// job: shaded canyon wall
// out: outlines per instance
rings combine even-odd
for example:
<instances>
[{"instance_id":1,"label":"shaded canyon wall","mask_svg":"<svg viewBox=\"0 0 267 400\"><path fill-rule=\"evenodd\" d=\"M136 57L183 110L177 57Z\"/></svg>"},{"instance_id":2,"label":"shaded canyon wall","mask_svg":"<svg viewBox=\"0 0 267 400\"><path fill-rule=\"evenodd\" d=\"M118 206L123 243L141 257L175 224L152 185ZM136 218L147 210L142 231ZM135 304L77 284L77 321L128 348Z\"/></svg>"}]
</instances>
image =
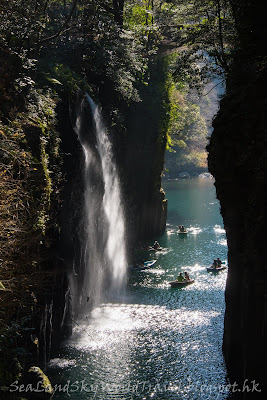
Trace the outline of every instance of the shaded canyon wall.
<instances>
[{"instance_id":1,"label":"shaded canyon wall","mask_svg":"<svg viewBox=\"0 0 267 400\"><path fill-rule=\"evenodd\" d=\"M267 103L267 86L266 39L267 35L266 22L266 5L239 1L233 1L241 47L235 58L227 84L227 90L218 114L213 124L214 130L208 149L209 155L209 170L215 176L217 196L220 202L227 237L229 270L226 288L226 307L223 349L231 382L237 381L241 390L236 393L241 399L265 399L264 383L266 379L266 366L264 362L266 329L266 290L265 223L263 186L266 161ZM245 382L250 387L250 391L242 389ZM256 391L251 381L259 384Z\"/></svg>"}]
</instances>

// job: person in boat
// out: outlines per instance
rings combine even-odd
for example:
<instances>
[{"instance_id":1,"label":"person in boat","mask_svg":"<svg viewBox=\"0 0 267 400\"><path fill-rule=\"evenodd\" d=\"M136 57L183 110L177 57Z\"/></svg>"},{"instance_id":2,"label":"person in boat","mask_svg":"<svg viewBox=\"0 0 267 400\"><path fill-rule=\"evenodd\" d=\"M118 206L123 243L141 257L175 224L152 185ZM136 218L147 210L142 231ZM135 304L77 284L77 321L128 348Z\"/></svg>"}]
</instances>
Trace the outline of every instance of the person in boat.
<instances>
[{"instance_id":1,"label":"person in boat","mask_svg":"<svg viewBox=\"0 0 267 400\"><path fill-rule=\"evenodd\" d=\"M181 232L185 232L185 229L183 225L179 226L180 233Z\"/></svg>"},{"instance_id":2,"label":"person in boat","mask_svg":"<svg viewBox=\"0 0 267 400\"><path fill-rule=\"evenodd\" d=\"M218 257L216 261L217 261L217 267L221 267L222 263L222 262L219 257Z\"/></svg>"},{"instance_id":3,"label":"person in boat","mask_svg":"<svg viewBox=\"0 0 267 400\"><path fill-rule=\"evenodd\" d=\"M186 281L190 281L190 277L188 273L187 272L183 273L185 274L185 279Z\"/></svg>"},{"instance_id":4,"label":"person in boat","mask_svg":"<svg viewBox=\"0 0 267 400\"><path fill-rule=\"evenodd\" d=\"M159 242L155 241L153 245L154 250L155 249L159 249L160 247L160 246Z\"/></svg>"},{"instance_id":5,"label":"person in boat","mask_svg":"<svg viewBox=\"0 0 267 400\"><path fill-rule=\"evenodd\" d=\"M142 260L139 266L140 267L144 267L146 265L144 264L145 262L146 261Z\"/></svg>"},{"instance_id":6,"label":"person in boat","mask_svg":"<svg viewBox=\"0 0 267 400\"><path fill-rule=\"evenodd\" d=\"M215 270L218 266L217 261L218 260L214 259L212 266Z\"/></svg>"},{"instance_id":7,"label":"person in boat","mask_svg":"<svg viewBox=\"0 0 267 400\"><path fill-rule=\"evenodd\" d=\"M181 271L177 278L177 281L180 282L184 282L185 280L185 279L182 274Z\"/></svg>"}]
</instances>

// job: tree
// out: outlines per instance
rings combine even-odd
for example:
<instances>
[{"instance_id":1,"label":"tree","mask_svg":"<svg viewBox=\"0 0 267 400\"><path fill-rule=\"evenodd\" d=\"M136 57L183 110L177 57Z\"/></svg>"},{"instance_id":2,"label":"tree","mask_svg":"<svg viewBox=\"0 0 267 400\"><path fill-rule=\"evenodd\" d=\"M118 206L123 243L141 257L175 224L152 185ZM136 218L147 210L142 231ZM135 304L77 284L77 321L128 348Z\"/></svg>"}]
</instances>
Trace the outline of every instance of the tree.
<instances>
[{"instance_id":1,"label":"tree","mask_svg":"<svg viewBox=\"0 0 267 400\"><path fill-rule=\"evenodd\" d=\"M195 87L200 87L201 83L214 76L224 76L230 72L232 56L237 45L237 39L232 11L229 0L200 1L200 0L191 1L187 0L181 1L174 0L163 3L160 9L158 9L158 21L165 23L165 31L168 26L169 42L176 43L176 48L178 56L173 69L174 78L178 81L184 81Z\"/></svg>"}]
</instances>

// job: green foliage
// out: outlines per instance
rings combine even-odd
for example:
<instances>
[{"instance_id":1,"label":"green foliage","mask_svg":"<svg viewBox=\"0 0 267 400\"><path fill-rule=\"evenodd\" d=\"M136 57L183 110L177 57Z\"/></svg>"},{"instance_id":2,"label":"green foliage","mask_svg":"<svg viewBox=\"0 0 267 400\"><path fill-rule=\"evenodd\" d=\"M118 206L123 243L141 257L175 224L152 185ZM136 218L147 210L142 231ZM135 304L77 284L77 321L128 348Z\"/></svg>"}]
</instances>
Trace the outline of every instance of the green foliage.
<instances>
[{"instance_id":1,"label":"green foliage","mask_svg":"<svg viewBox=\"0 0 267 400\"><path fill-rule=\"evenodd\" d=\"M188 97L188 87L200 87L203 81L214 74L227 73L230 65L235 39L230 9L227 0L205 1L195 0L144 1L80 0L28 0L2 0L0 14L0 160L1 228L0 243L4 269L2 283L6 290L1 290L11 317L24 301L23 297L30 284L30 271L40 265L44 260L40 249L49 237L49 229L58 223L55 215L62 177L61 165L60 140L57 130L56 107L60 97L65 100L75 94L78 88L89 91L102 106L116 135L122 138L124 132L128 133L127 139L146 147L150 153L154 176L149 183L158 190L165 147L172 150L170 168L179 161L179 166L190 165L205 168L205 155L203 149L206 138L206 128L198 105ZM127 118L133 114L136 125L132 128ZM142 175L148 164L146 158L140 170ZM25 282L19 283L20 276L25 277Z\"/></svg>"},{"instance_id":2,"label":"green foliage","mask_svg":"<svg viewBox=\"0 0 267 400\"><path fill-rule=\"evenodd\" d=\"M62 64L54 64L52 73L54 77L49 77L49 74L46 79L50 82L55 85L60 85L64 86L64 90L68 93L72 94L76 93L80 85L81 87L81 80L69 67L65 66Z\"/></svg>"},{"instance_id":3,"label":"green foliage","mask_svg":"<svg viewBox=\"0 0 267 400\"><path fill-rule=\"evenodd\" d=\"M32 90L28 97L27 111L21 113L8 125L0 123L0 132L2 136L1 145L0 165L2 182L5 182L5 187L10 187L10 191L5 193L6 203L8 200L12 203L17 196L21 207L26 201L31 210L31 217L30 222L45 235L47 224L50 218L49 214L51 205L51 198L53 191L56 191L61 178L60 167L61 160L59 150L60 140L55 127L56 123L55 110L57 100L51 97L51 93L34 90ZM20 213L17 220L13 218L13 222L8 219L3 211L1 222L6 224L6 227L2 226L7 235L11 235L12 230L19 233L21 229L16 228L16 224L20 224ZM13 180L18 193L11 189ZM7 214L13 215L6 209ZM25 217L21 215L22 220Z\"/></svg>"},{"instance_id":4,"label":"green foliage","mask_svg":"<svg viewBox=\"0 0 267 400\"><path fill-rule=\"evenodd\" d=\"M169 128L168 132L169 140L169 146L173 146L186 147L186 142L189 140L196 140L207 136L207 127L204 119L200 113L200 107L196 104L189 100L187 92L182 92L176 89L174 84L171 91L171 107Z\"/></svg>"},{"instance_id":5,"label":"green foliage","mask_svg":"<svg viewBox=\"0 0 267 400\"><path fill-rule=\"evenodd\" d=\"M61 160L59 146L60 142L58 134L55 128L56 122L55 110L57 99L48 91L32 89L25 101L27 106L24 112L14 114L12 121L0 121L0 201L1 213L0 218L1 288L0 293L1 299L0 322L0 353L1 357L0 370L1 384L14 381L20 374L25 360L32 355L25 350L31 328L24 326L28 320L36 312L38 300L33 293L34 287L38 287L41 293L47 276L45 272L40 270L40 265L44 268L47 261L47 255L41 248L48 248L51 237L51 231L57 222L55 216L58 192L60 187L61 173ZM47 286L43 293L47 293Z\"/></svg>"},{"instance_id":6,"label":"green foliage","mask_svg":"<svg viewBox=\"0 0 267 400\"><path fill-rule=\"evenodd\" d=\"M41 201L36 225L44 233L49 220L49 212L57 174L51 170L60 145L55 130L55 95L73 95L79 87L86 88L103 106L110 118L110 123L116 127L116 132L126 132L126 110L134 103L140 103L149 114L155 131L161 144L167 143L167 148L179 147L188 148L190 141L206 135L205 127L197 106L185 97L189 86L199 87L205 79L215 73L228 72L235 39L230 8L227 0L201 0L165 1L155 0L114 2L110 0L100 1L71 0L59 1L42 1L3 0L0 18L0 42L2 46L0 70L1 74L0 91L3 119L15 120L19 110L30 130L38 131L38 149L32 155L41 171L43 186L36 196ZM30 135L26 134L25 150L30 151ZM168 55L173 49L177 52L175 58ZM172 81L172 77L177 82L175 87Z\"/></svg>"},{"instance_id":7,"label":"green foliage","mask_svg":"<svg viewBox=\"0 0 267 400\"><path fill-rule=\"evenodd\" d=\"M167 153L165 157L165 166L168 171L167 175L170 177L177 177L178 173L185 171L185 170L194 173L197 171L201 172L207 168L207 156L205 148L207 144L207 139L208 131L206 121L200 110L200 106L196 101L197 99L192 98L191 91L187 88L183 87L183 89L178 90L176 85L173 84L170 95L171 103L171 108L169 126L167 140Z\"/></svg>"},{"instance_id":8,"label":"green foliage","mask_svg":"<svg viewBox=\"0 0 267 400\"><path fill-rule=\"evenodd\" d=\"M174 76L177 81L184 80L194 87L200 88L202 83L215 76L223 76L229 73L231 66L231 61L237 45L237 39L230 4L227 0L203 1L195 0L183 9L181 13L177 9L176 18L178 17L183 25L181 40L186 45L178 57L174 69Z\"/></svg>"},{"instance_id":9,"label":"green foliage","mask_svg":"<svg viewBox=\"0 0 267 400\"><path fill-rule=\"evenodd\" d=\"M142 29L146 25L151 23L152 18L151 14L149 14L145 5L146 4L137 4L131 3L126 5L124 12L124 27L127 29L132 30L136 30L141 27Z\"/></svg>"},{"instance_id":10,"label":"green foliage","mask_svg":"<svg viewBox=\"0 0 267 400\"><path fill-rule=\"evenodd\" d=\"M60 139L56 130L56 116L55 109L57 99L52 97L51 92L43 92L39 90L34 90L29 94L28 101L27 114L23 116L28 122L29 126L39 130L39 162L42 169L44 183L41 195L39 208L37 212L37 222L35 225L36 228L41 229L42 233L45 234L48 221L49 221L49 212L51 204L51 193L57 189L58 183L57 170L52 170L54 165L60 162L59 149ZM54 173L54 182L52 182L51 174Z\"/></svg>"},{"instance_id":11,"label":"green foliage","mask_svg":"<svg viewBox=\"0 0 267 400\"><path fill-rule=\"evenodd\" d=\"M190 173L190 175L195 175L207 171L207 153L205 150L205 146L206 142L203 142L201 147L197 147L196 143L192 142L188 143L185 149L178 147L173 147L173 151L167 154L166 153L164 176L171 179L177 178L179 173L186 172Z\"/></svg>"}]
</instances>

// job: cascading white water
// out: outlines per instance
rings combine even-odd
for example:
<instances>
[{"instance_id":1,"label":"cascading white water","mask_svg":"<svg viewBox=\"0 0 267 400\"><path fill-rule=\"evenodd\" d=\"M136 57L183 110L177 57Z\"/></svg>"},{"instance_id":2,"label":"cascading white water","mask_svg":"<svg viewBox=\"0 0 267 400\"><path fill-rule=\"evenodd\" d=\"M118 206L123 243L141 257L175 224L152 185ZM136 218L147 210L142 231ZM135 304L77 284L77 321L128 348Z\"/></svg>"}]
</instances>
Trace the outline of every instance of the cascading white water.
<instances>
[{"instance_id":1,"label":"cascading white water","mask_svg":"<svg viewBox=\"0 0 267 400\"><path fill-rule=\"evenodd\" d=\"M119 179L116 166L113 158L112 149L105 126L104 126L99 108L95 104L88 94L86 98L90 106L93 118L95 134L96 144L90 144L88 138L91 133L84 117L85 100L83 100L76 120L76 125L75 129L81 143L85 157L84 172L84 182L85 186L84 201L84 211L83 228L82 261L85 266L83 293L83 298L89 297L94 302L98 302L103 298L103 293L107 290L113 294L119 294L123 288L126 280L127 261L126 256L125 226Z\"/></svg>"},{"instance_id":2,"label":"cascading white water","mask_svg":"<svg viewBox=\"0 0 267 400\"><path fill-rule=\"evenodd\" d=\"M96 130L96 139L102 166L104 185L104 190L103 205L108 224L108 228L107 253L112 273L112 289L117 291L120 290L125 283L126 267L125 229L123 209L121 197L119 178L112 154L112 148L104 124L103 124L99 108L95 104L87 93L87 99L91 107L93 114Z\"/></svg>"}]
</instances>

